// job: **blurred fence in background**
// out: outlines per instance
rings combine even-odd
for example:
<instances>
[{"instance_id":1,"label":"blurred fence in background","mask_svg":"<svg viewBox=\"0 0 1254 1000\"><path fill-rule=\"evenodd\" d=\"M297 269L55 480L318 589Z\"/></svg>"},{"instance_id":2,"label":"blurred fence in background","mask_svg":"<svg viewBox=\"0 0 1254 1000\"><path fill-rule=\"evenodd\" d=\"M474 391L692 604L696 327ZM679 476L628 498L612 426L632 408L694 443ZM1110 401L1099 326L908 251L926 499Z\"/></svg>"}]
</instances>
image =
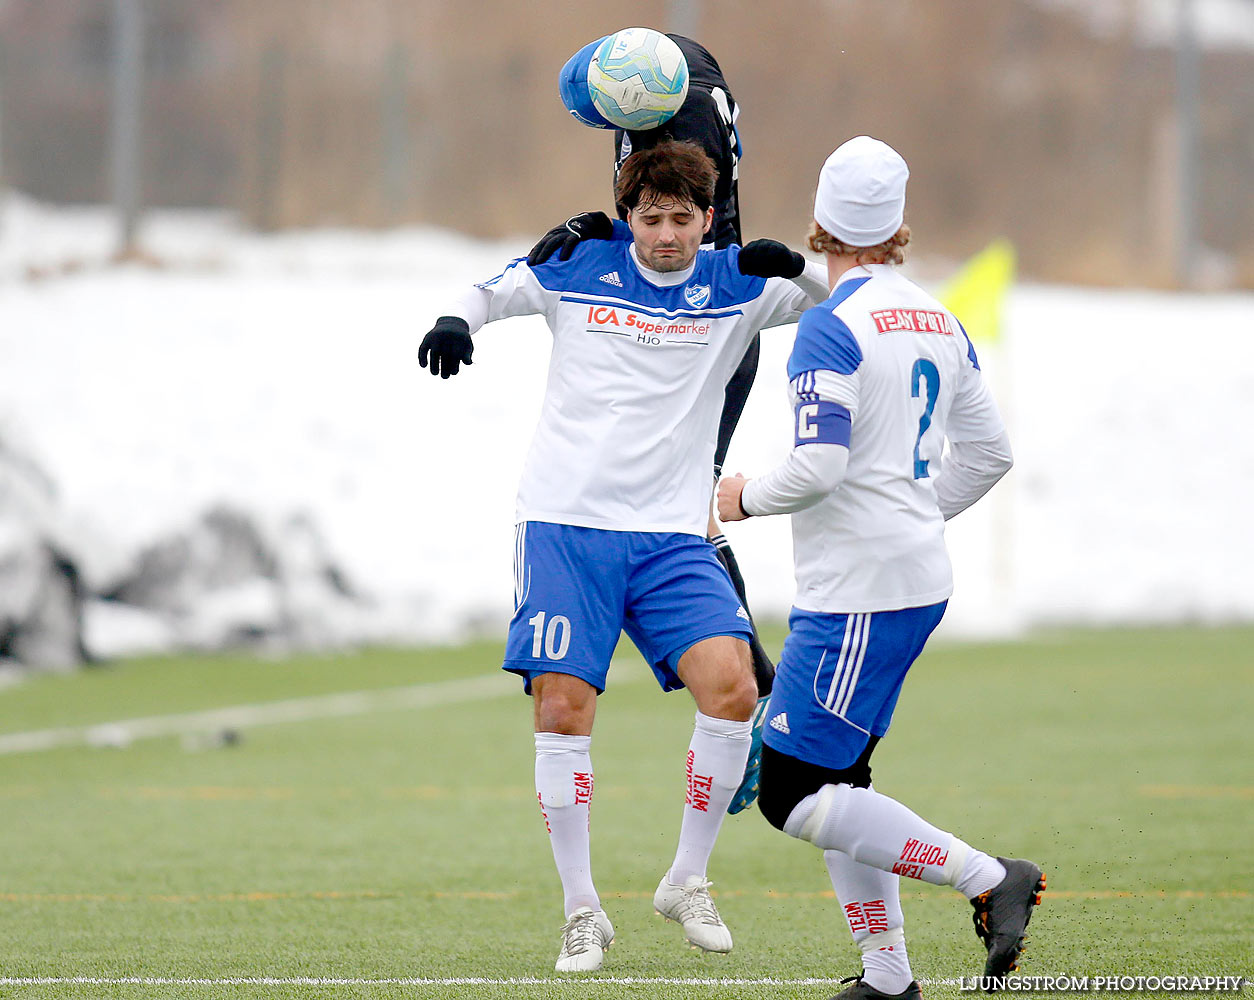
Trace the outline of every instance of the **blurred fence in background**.
<instances>
[{"instance_id":1,"label":"blurred fence in background","mask_svg":"<svg viewBox=\"0 0 1254 1000\"><path fill-rule=\"evenodd\" d=\"M698 36L717 56L743 109L741 190L748 237L768 233L799 242L821 160L840 140L865 131L900 148L912 167L910 218L921 251L959 259L1000 235L1015 241L1025 275L1042 280L1167 286L1176 281L1182 186L1174 53L1138 30L1138 0L1108 0L1101 25L1057 0L971 0L960 5L911 0L778 0L774 4L721 0L685 8ZM372 227L426 222L481 235L537 233L575 210L609 206L611 142L567 117L556 95L557 70L578 45L631 22L668 28L678 17L675 0L642 0L629 8L601 3L416 0L136 0L144 26L139 194L145 206L224 206L261 229L334 224ZM0 177L5 185L51 202L102 202L110 199L110 107L118 0L0 0ZM1198 66L1196 272L1204 286L1254 288L1254 48L1204 48Z\"/></svg>"}]
</instances>

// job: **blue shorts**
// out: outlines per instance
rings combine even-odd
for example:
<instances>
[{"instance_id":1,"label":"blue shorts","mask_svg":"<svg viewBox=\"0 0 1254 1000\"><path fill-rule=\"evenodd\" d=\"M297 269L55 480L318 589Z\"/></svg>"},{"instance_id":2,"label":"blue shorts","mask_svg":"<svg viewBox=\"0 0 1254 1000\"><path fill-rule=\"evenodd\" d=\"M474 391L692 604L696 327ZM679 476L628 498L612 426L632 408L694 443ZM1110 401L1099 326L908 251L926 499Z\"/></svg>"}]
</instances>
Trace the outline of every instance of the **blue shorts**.
<instances>
[{"instance_id":1,"label":"blue shorts","mask_svg":"<svg viewBox=\"0 0 1254 1000\"><path fill-rule=\"evenodd\" d=\"M623 630L651 666L664 691L684 687L675 670L679 659L697 641L719 635L737 636L748 642L753 634L750 621L713 546L702 537L680 533L626 532L533 521L516 526L515 567L515 613L511 620L503 669L523 675L525 690L530 693L532 676L549 672L573 674L603 692L610 660Z\"/></svg>"},{"instance_id":2,"label":"blue shorts","mask_svg":"<svg viewBox=\"0 0 1254 1000\"><path fill-rule=\"evenodd\" d=\"M930 606L872 613L831 614L793 610L766 715L764 743L781 753L828 768L841 769L852 765L865 748L870 735L883 736L887 732L905 676L944 614L947 601Z\"/></svg>"}]
</instances>

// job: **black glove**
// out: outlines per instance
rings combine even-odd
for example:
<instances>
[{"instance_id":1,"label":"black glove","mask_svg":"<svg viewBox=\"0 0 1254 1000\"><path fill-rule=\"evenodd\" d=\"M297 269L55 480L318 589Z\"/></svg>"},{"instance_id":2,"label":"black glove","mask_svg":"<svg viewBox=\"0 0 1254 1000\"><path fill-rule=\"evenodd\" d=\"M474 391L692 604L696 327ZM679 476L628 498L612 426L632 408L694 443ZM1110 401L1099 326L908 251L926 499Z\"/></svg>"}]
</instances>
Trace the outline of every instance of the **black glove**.
<instances>
[{"instance_id":1,"label":"black glove","mask_svg":"<svg viewBox=\"0 0 1254 1000\"><path fill-rule=\"evenodd\" d=\"M567 261L577 244L586 239L609 240L614 232L612 222L604 212L592 212L574 216L561 225L552 229L543 236L531 250L526 259L527 265L534 266L545 263L557 252L559 261Z\"/></svg>"},{"instance_id":2,"label":"black glove","mask_svg":"<svg viewBox=\"0 0 1254 1000\"><path fill-rule=\"evenodd\" d=\"M805 269L805 260L803 256L777 241L769 239L759 239L751 242L741 249L738 258L739 269L742 274L767 278L772 277L793 278L799 276Z\"/></svg>"},{"instance_id":3,"label":"black glove","mask_svg":"<svg viewBox=\"0 0 1254 1000\"><path fill-rule=\"evenodd\" d=\"M429 369L432 375L439 375L446 379L458 373L462 362L470 366L473 344L467 321L459 317L443 316L438 319L431 331L426 334L419 347L418 358L421 366Z\"/></svg>"}]
</instances>

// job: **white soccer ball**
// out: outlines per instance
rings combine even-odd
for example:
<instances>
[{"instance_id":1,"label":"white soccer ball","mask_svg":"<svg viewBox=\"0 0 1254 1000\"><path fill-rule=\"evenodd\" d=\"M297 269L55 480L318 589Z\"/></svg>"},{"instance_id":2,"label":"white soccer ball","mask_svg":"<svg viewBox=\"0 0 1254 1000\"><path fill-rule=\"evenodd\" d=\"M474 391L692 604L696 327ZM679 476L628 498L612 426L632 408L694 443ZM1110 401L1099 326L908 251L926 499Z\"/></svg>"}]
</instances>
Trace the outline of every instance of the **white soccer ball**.
<instances>
[{"instance_id":1,"label":"white soccer ball","mask_svg":"<svg viewBox=\"0 0 1254 1000\"><path fill-rule=\"evenodd\" d=\"M621 30L605 38L595 52L588 66L588 91L596 110L613 125L629 130L649 130L666 122L680 109L687 95L689 78L686 59L677 44L665 35L652 29L635 27Z\"/></svg>"}]
</instances>

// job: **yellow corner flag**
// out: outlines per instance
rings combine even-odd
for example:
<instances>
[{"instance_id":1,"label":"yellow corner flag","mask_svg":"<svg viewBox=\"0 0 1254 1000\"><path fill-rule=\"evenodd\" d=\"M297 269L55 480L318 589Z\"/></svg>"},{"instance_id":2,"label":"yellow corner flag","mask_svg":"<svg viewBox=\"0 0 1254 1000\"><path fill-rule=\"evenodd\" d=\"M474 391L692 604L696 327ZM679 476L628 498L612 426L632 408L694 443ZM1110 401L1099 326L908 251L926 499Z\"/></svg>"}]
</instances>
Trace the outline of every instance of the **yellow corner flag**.
<instances>
[{"instance_id":1,"label":"yellow corner flag","mask_svg":"<svg viewBox=\"0 0 1254 1000\"><path fill-rule=\"evenodd\" d=\"M955 314L973 341L991 343L998 341L1002 332L1003 302L1006 290L1014 280L1016 261L1015 247L1007 240L998 239L969 259L942 289L939 296L945 307Z\"/></svg>"}]
</instances>

